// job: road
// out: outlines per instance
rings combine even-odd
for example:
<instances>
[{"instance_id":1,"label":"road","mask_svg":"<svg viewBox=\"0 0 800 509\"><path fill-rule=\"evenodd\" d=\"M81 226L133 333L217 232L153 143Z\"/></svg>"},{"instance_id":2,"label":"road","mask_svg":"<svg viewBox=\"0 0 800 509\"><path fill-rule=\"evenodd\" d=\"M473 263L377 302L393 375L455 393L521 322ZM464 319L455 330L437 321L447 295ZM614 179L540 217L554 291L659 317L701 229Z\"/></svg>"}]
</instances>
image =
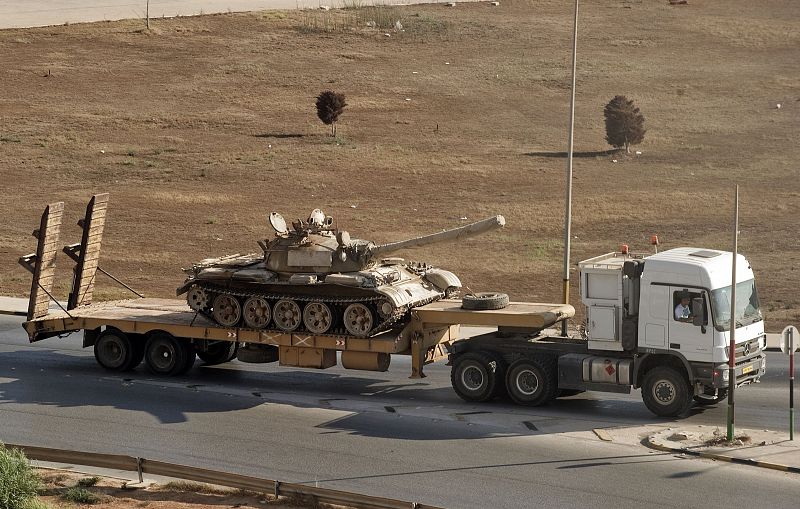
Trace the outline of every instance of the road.
<instances>
[{"instance_id":1,"label":"road","mask_svg":"<svg viewBox=\"0 0 800 509\"><path fill-rule=\"evenodd\" d=\"M637 443L640 430L664 424L647 413L637 395L600 399L600 395L580 395L543 408L524 408L505 403L473 406L460 401L449 387L447 366L428 366L428 379L408 380L408 362L397 362L388 373L351 372L338 368L317 372L235 362L216 368L196 366L186 377L156 379L140 368L124 376L107 373L95 364L90 350L81 350L79 334L28 345L18 317L0 317L0 439L7 442L133 455L277 479L454 507L529 507L534 500L541 507L706 507L709 500L732 502L751 492L761 507L795 507L800 491L796 476L751 467L682 458L646 449ZM770 375L762 385L737 392L737 420L740 426L780 428L785 416L780 354L770 354ZM590 430L597 427L631 431L631 439L616 443L601 442ZM697 411L688 421L724 426L725 408ZM631 489L632 479L648 489Z\"/></svg>"},{"instance_id":2,"label":"road","mask_svg":"<svg viewBox=\"0 0 800 509\"><path fill-rule=\"evenodd\" d=\"M0 0L0 28L16 28L135 18L144 19L147 8L147 0L61 0L57 3L46 0ZM322 6L337 7L345 5L373 5L373 2L361 2L357 0L150 0L149 11L151 19L165 17L275 9L318 8ZM415 3L401 0L382 0L374 4Z\"/></svg>"}]
</instances>

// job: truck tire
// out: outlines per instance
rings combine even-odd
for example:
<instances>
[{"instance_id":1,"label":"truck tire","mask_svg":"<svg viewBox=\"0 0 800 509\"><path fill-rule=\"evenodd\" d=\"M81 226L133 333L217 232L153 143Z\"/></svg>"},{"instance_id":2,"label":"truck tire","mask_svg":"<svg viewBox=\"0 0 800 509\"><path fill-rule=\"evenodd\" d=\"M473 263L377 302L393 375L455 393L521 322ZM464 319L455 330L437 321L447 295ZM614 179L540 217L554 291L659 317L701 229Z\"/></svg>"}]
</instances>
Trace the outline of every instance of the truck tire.
<instances>
[{"instance_id":1,"label":"truck tire","mask_svg":"<svg viewBox=\"0 0 800 509\"><path fill-rule=\"evenodd\" d=\"M557 380L555 367L552 362L542 359L529 359L525 358L516 361L509 368L506 377L506 387L509 395L516 403L531 406L538 406L548 403L556 398L557 392Z\"/></svg>"},{"instance_id":2,"label":"truck tire","mask_svg":"<svg viewBox=\"0 0 800 509\"><path fill-rule=\"evenodd\" d=\"M693 395L686 377L674 368L661 366L653 369L646 374L642 386L642 399L649 410L656 415L662 417L676 417L684 415L692 405Z\"/></svg>"},{"instance_id":3,"label":"truck tire","mask_svg":"<svg viewBox=\"0 0 800 509\"><path fill-rule=\"evenodd\" d=\"M124 371L129 370L135 358L135 348L129 337L124 333L116 329L109 328L100 334L94 345L94 355L97 362L104 368L110 371Z\"/></svg>"},{"instance_id":4,"label":"truck tire","mask_svg":"<svg viewBox=\"0 0 800 509\"><path fill-rule=\"evenodd\" d=\"M496 394L497 386L502 384L501 378L502 374L498 361L491 356L481 352L468 352L456 358L451 373L451 383L456 393L464 400L470 402L482 402L492 399Z\"/></svg>"},{"instance_id":5,"label":"truck tire","mask_svg":"<svg viewBox=\"0 0 800 509\"><path fill-rule=\"evenodd\" d=\"M461 308L471 310L492 310L505 308L509 303L509 299L508 295L504 293L488 292L481 292L477 293L463 295Z\"/></svg>"},{"instance_id":6,"label":"truck tire","mask_svg":"<svg viewBox=\"0 0 800 509\"><path fill-rule=\"evenodd\" d=\"M149 338L145 346L145 362L149 371L154 374L171 376L176 375L186 368L187 364L187 351L179 341L172 335L165 333L154 333Z\"/></svg>"},{"instance_id":7,"label":"truck tire","mask_svg":"<svg viewBox=\"0 0 800 509\"><path fill-rule=\"evenodd\" d=\"M235 358L238 345L236 342L221 341L211 342L211 341L207 343L205 350L201 349L197 350L196 355L203 361L205 365L218 365L229 361Z\"/></svg>"}]
</instances>

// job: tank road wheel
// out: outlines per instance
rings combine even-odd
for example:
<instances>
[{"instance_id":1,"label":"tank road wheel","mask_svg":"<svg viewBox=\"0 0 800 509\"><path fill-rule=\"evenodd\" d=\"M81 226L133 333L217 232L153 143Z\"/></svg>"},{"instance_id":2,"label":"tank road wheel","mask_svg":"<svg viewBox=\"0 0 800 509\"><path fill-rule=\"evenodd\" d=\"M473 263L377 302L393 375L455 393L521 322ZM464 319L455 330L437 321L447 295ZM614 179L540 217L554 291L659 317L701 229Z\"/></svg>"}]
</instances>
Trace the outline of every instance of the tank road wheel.
<instances>
[{"instance_id":1,"label":"tank road wheel","mask_svg":"<svg viewBox=\"0 0 800 509\"><path fill-rule=\"evenodd\" d=\"M507 373L506 385L509 396L518 404L533 406L543 405L555 399L557 392L557 380L555 370L551 363L538 359L520 359L511 365Z\"/></svg>"},{"instance_id":2,"label":"tank road wheel","mask_svg":"<svg viewBox=\"0 0 800 509\"><path fill-rule=\"evenodd\" d=\"M202 311L207 309L209 305L209 296L206 290L198 286L193 286L187 293L187 302L190 308L195 311Z\"/></svg>"},{"instance_id":3,"label":"tank road wheel","mask_svg":"<svg viewBox=\"0 0 800 509\"><path fill-rule=\"evenodd\" d=\"M346 307L343 315L345 328L352 335L365 338L373 327L374 321L372 312L366 305L359 303L353 303Z\"/></svg>"},{"instance_id":4,"label":"tank road wheel","mask_svg":"<svg viewBox=\"0 0 800 509\"><path fill-rule=\"evenodd\" d=\"M317 334L322 334L328 331L331 327L333 323L333 314L329 306L321 302L311 302L306 305L303 311L303 324L308 331Z\"/></svg>"},{"instance_id":5,"label":"tank road wheel","mask_svg":"<svg viewBox=\"0 0 800 509\"><path fill-rule=\"evenodd\" d=\"M164 333L156 333L151 335L145 346L145 362L150 372L157 375L175 375L188 368L187 355L187 351L179 341L171 335Z\"/></svg>"},{"instance_id":6,"label":"tank road wheel","mask_svg":"<svg viewBox=\"0 0 800 509\"><path fill-rule=\"evenodd\" d=\"M236 342L220 341L213 342L207 342L205 346L205 350L201 349L197 350L196 355L207 365L218 365L229 361L235 358L238 345Z\"/></svg>"},{"instance_id":7,"label":"tank road wheel","mask_svg":"<svg viewBox=\"0 0 800 509\"><path fill-rule=\"evenodd\" d=\"M489 355L479 352L470 352L462 355L457 358L451 371L451 383L458 396L469 402L484 402L495 396L498 391L498 385L502 387L503 379L502 367L496 359Z\"/></svg>"},{"instance_id":8,"label":"tank road wheel","mask_svg":"<svg viewBox=\"0 0 800 509\"><path fill-rule=\"evenodd\" d=\"M683 415L688 411L693 400L693 394L685 376L671 367L655 367L645 375L642 387L642 398L648 409L656 415L662 417L675 417Z\"/></svg>"},{"instance_id":9,"label":"tank road wheel","mask_svg":"<svg viewBox=\"0 0 800 509\"><path fill-rule=\"evenodd\" d=\"M294 300L279 300L274 306L273 311L275 325L280 329L284 331L289 332L296 330L302 322L302 315L300 307Z\"/></svg>"},{"instance_id":10,"label":"tank road wheel","mask_svg":"<svg viewBox=\"0 0 800 509\"><path fill-rule=\"evenodd\" d=\"M111 371L124 371L130 368L135 359L135 348L126 334L116 329L106 329L97 339L94 346L94 354L97 362L104 368Z\"/></svg>"},{"instance_id":11,"label":"tank road wheel","mask_svg":"<svg viewBox=\"0 0 800 509\"><path fill-rule=\"evenodd\" d=\"M244 322L248 327L255 329L263 329L268 325L271 319L271 313L269 304L267 300L261 297L250 297L245 301L243 314Z\"/></svg>"},{"instance_id":12,"label":"tank road wheel","mask_svg":"<svg viewBox=\"0 0 800 509\"><path fill-rule=\"evenodd\" d=\"M241 306L237 298L231 295L224 294L220 294L213 300L213 317L219 324L228 327L233 327L238 323L242 315Z\"/></svg>"}]
</instances>

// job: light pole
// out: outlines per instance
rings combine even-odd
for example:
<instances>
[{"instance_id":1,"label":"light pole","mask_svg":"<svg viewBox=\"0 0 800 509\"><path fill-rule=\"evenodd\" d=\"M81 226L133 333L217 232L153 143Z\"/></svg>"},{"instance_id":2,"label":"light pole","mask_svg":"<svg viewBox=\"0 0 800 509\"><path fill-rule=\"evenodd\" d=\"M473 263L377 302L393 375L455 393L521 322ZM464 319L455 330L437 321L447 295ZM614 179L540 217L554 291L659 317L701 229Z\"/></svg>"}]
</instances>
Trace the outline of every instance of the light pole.
<instances>
[{"instance_id":1,"label":"light pole","mask_svg":"<svg viewBox=\"0 0 800 509\"><path fill-rule=\"evenodd\" d=\"M570 112L568 135L566 182L565 216L564 237L563 291L563 299L565 305L570 303L569 293L570 277L571 217L572 185L573 161L575 92L576 86L576 64L577 46L578 16L579 0L575 0L574 11L573 39L572 56L572 76L571 89ZM567 322L565 319L562 323L562 336L567 336Z\"/></svg>"},{"instance_id":2,"label":"light pole","mask_svg":"<svg viewBox=\"0 0 800 509\"><path fill-rule=\"evenodd\" d=\"M728 442L733 441L735 432L735 411L734 394L736 385L735 368L735 362L736 356L735 352L736 344L735 340L736 324L736 275L738 244L739 186L735 185L733 248L730 305L730 340L729 344L728 393L727 432L727 438Z\"/></svg>"}]
</instances>

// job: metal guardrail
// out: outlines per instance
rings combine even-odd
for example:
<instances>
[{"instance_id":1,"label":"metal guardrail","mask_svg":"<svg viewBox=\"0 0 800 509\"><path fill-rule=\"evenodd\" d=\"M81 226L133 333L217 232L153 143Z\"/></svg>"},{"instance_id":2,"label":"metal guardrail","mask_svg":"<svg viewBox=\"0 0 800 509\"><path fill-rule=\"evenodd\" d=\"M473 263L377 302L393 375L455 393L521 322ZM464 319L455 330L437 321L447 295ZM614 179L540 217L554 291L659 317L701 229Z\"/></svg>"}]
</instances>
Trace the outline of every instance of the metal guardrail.
<instances>
[{"instance_id":1,"label":"metal guardrail","mask_svg":"<svg viewBox=\"0 0 800 509\"><path fill-rule=\"evenodd\" d=\"M285 483L278 481L164 462L129 456L93 453L10 444L4 444L7 449L19 449L31 460L75 464L134 472L138 472L140 483L145 473L206 483L270 494L277 496L298 496L311 497L318 502L323 503L344 505L361 509L443 509L438 507L414 502L404 501L291 483Z\"/></svg>"}]
</instances>

